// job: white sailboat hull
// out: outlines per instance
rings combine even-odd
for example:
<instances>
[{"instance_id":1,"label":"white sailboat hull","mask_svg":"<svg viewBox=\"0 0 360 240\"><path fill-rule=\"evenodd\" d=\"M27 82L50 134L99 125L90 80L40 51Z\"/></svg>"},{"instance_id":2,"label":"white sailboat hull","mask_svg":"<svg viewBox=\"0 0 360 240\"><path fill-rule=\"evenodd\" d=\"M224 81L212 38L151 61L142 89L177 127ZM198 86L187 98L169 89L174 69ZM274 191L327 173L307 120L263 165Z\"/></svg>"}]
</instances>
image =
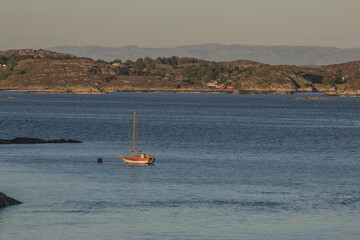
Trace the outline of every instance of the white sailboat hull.
<instances>
[{"instance_id":1,"label":"white sailboat hull","mask_svg":"<svg viewBox=\"0 0 360 240\"><path fill-rule=\"evenodd\" d=\"M136 161L123 158L121 159L123 159L125 164L152 164L153 160L152 159L140 160L136 160Z\"/></svg>"},{"instance_id":2,"label":"white sailboat hull","mask_svg":"<svg viewBox=\"0 0 360 240\"><path fill-rule=\"evenodd\" d=\"M122 158L125 164L153 164L155 160L155 158L153 157L149 157L131 156L127 156L115 155Z\"/></svg>"}]
</instances>

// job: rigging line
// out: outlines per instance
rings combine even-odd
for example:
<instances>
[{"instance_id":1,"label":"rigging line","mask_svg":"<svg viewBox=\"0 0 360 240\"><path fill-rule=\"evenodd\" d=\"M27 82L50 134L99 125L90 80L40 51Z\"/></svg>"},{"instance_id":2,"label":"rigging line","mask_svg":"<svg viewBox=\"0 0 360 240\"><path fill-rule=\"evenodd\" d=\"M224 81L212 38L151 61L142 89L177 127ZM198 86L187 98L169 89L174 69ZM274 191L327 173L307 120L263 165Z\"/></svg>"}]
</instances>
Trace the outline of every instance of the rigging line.
<instances>
[{"instance_id":1,"label":"rigging line","mask_svg":"<svg viewBox=\"0 0 360 240\"><path fill-rule=\"evenodd\" d=\"M128 131L128 135L127 139L129 143L132 142L132 128L127 126L127 129L131 129L129 130ZM131 151L133 151L128 149L128 144L125 145L127 146L126 149L123 151L129 154L131 154ZM124 147L125 149L125 146Z\"/></svg>"},{"instance_id":2,"label":"rigging line","mask_svg":"<svg viewBox=\"0 0 360 240\"><path fill-rule=\"evenodd\" d=\"M140 121L138 121L138 124L136 126L136 134L138 141L138 147L141 147L141 143L143 138L142 133L142 131ZM140 150L142 149L138 149L138 152L142 151Z\"/></svg>"},{"instance_id":3,"label":"rigging line","mask_svg":"<svg viewBox=\"0 0 360 240\"><path fill-rule=\"evenodd\" d=\"M142 142L145 148L147 148L144 150L150 149L149 146L146 136L146 133L145 135L142 129L141 124L138 124L138 126L139 140L141 137L142 141Z\"/></svg>"}]
</instances>

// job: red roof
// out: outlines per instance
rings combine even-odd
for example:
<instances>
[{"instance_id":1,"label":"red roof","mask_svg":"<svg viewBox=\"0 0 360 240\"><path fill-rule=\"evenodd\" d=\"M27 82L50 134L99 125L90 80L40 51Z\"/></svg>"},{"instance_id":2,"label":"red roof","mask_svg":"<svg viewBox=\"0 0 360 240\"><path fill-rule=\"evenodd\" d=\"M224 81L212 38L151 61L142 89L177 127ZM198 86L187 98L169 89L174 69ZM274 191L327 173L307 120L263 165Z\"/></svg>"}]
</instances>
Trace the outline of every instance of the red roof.
<instances>
[{"instance_id":1,"label":"red roof","mask_svg":"<svg viewBox=\"0 0 360 240\"><path fill-rule=\"evenodd\" d=\"M120 68L124 68L125 66L123 64L119 63L116 63L112 65Z\"/></svg>"}]
</instances>

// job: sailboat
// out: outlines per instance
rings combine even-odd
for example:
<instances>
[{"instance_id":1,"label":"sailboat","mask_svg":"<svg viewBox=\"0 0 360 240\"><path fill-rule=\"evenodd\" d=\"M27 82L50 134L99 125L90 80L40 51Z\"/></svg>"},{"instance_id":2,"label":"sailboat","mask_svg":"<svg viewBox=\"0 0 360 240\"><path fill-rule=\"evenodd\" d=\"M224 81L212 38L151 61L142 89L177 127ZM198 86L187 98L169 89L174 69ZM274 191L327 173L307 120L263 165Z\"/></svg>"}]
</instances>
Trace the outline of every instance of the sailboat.
<instances>
[{"instance_id":1,"label":"sailboat","mask_svg":"<svg viewBox=\"0 0 360 240\"><path fill-rule=\"evenodd\" d=\"M148 154L153 154L153 152L135 152L135 142L136 124L136 112L134 112L133 134L133 146L132 148L131 155L129 156L116 155L116 156L121 157L124 161L125 164L153 164L155 160L155 158L153 157L149 157Z\"/></svg>"}]
</instances>

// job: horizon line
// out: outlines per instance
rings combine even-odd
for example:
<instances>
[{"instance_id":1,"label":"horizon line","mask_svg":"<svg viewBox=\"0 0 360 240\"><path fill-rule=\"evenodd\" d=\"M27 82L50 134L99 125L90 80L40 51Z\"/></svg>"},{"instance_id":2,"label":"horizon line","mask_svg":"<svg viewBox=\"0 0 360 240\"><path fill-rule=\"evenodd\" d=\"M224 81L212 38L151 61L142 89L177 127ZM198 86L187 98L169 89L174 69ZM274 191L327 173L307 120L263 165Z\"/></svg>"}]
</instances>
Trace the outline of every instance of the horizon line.
<instances>
[{"instance_id":1,"label":"horizon line","mask_svg":"<svg viewBox=\"0 0 360 240\"><path fill-rule=\"evenodd\" d=\"M38 50L43 49L45 50L53 48L70 47L84 48L89 47L94 47L111 48L113 49L131 47L135 48L152 49L174 49L184 47L193 47L211 45L217 45L226 47L233 46L237 46L258 47L304 47L312 48L310 47L326 48L345 49L359 49L360 47L345 47L345 48L333 46L308 45L291 45L285 44L273 45L251 44L244 44L236 43L230 44L214 43L209 42L209 43L192 44L184 45L180 45L172 47L147 47L134 44L134 45L130 44L128 45L116 46L94 45L96 44L82 45L60 45L47 47L33 48L13 48L0 50L1 51L7 51L16 50L27 49Z\"/></svg>"}]
</instances>

